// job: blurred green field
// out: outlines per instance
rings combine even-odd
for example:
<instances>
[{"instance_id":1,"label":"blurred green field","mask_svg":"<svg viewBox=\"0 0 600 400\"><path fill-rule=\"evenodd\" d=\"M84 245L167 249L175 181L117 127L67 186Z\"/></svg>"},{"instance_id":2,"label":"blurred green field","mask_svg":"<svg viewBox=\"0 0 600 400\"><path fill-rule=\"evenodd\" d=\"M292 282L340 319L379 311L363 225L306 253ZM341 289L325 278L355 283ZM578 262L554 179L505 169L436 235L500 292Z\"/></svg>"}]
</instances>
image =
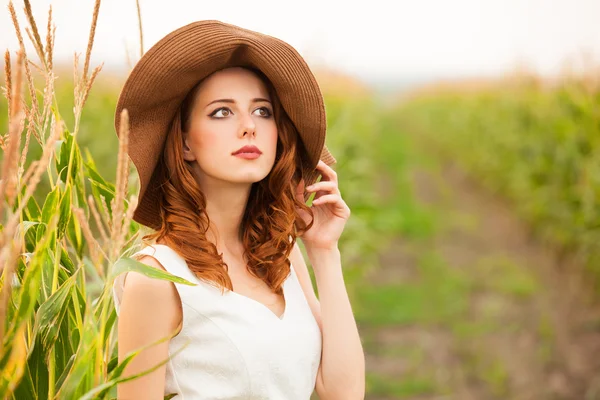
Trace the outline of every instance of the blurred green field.
<instances>
[{"instance_id":1,"label":"blurred green field","mask_svg":"<svg viewBox=\"0 0 600 400\"><path fill-rule=\"evenodd\" d=\"M598 73L591 70L588 79L569 77L550 83L532 76L524 76L487 85L475 90L460 90L460 85L415 96L398 109L400 122L406 129L427 138L438 150L455 159L466 170L491 191L511 201L516 212L531 225L537 236L566 251L577 252L596 278L600 278L600 91L595 77Z\"/></svg>"},{"instance_id":2,"label":"blurred green field","mask_svg":"<svg viewBox=\"0 0 600 400\"><path fill-rule=\"evenodd\" d=\"M370 97L371 108L346 96L340 103L350 119L344 129L331 123L329 140L344 160L339 175L353 182L356 176L368 175L370 184L343 191L366 229L361 232L348 231L348 242L383 239L373 248L360 248L369 265L358 266L360 278L349 282L368 360L368 399L412 398L491 399L549 398L566 399L596 398L600 376L596 347L600 343L598 301L588 277L597 265L597 229L599 160L598 153L598 94L583 80L566 80L549 87L529 76L517 81L493 81L479 89L455 87L402 98L398 103ZM361 164L364 155L372 168L357 172L347 168L346 163ZM368 202L361 201L374 192L378 194ZM363 112L352 111L355 103ZM354 259L345 266L354 269ZM351 245L343 250L353 254ZM356 145L358 152L347 151Z\"/></svg>"},{"instance_id":3,"label":"blurred green field","mask_svg":"<svg viewBox=\"0 0 600 400\"><path fill-rule=\"evenodd\" d=\"M597 275L600 159L599 91L583 80L563 80L549 88L534 77L523 77L520 81L493 80L480 88L462 87L460 82L450 87L419 91L387 106L378 155L386 174L395 178L393 201L405 203L410 198L411 208L404 207L401 217L405 224L390 247L379 257L379 267L358 286L355 307L368 354L370 399L413 398L490 399L552 398L567 399L597 398L600 375L597 347L600 342L600 317L595 287L588 282Z\"/></svg>"}]
</instances>

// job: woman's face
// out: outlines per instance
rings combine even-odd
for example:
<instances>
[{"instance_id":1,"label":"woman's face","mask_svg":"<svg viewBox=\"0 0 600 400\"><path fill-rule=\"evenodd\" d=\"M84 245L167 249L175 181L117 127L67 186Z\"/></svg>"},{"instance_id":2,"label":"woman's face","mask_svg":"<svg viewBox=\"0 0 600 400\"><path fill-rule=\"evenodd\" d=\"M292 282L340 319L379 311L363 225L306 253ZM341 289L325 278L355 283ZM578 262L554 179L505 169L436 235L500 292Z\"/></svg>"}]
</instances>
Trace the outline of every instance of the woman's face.
<instances>
[{"instance_id":1,"label":"woman's face","mask_svg":"<svg viewBox=\"0 0 600 400\"><path fill-rule=\"evenodd\" d=\"M215 72L201 83L194 100L187 132L183 132L185 160L195 162L194 171L201 184L207 180L218 180L236 183L252 183L260 181L268 175L274 165L278 135L270 97L267 89L262 80L250 70L236 67ZM255 146L260 154L233 154L245 146Z\"/></svg>"}]
</instances>

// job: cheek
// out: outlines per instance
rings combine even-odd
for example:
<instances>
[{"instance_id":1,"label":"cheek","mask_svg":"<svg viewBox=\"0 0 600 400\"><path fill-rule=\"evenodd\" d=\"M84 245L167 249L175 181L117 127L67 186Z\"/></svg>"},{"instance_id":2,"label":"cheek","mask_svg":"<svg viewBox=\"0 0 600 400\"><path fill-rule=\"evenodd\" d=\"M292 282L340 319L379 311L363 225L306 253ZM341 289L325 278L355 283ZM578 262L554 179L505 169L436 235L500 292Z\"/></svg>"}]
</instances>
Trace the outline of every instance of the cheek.
<instances>
[{"instance_id":1,"label":"cheek","mask_svg":"<svg viewBox=\"0 0 600 400\"><path fill-rule=\"evenodd\" d=\"M275 148L278 140L278 133L277 128L274 124L268 128L266 131L266 140L269 144L271 147Z\"/></svg>"},{"instance_id":2,"label":"cheek","mask_svg":"<svg viewBox=\"0 0 600 400\"><path fill-rule=\"evenodd\" d=\"M197 145L200 150L204 150L214 148L214 146L218 146L220 141L219 140L219 135L214 132L210 130L205 130L198 134Z\"/></svg>"},{"instance_id":3,"label":"cheek","mask_svg":"<svg viewBox=\"0 0 600 400\"><path fill-rule=\"evenodd\" d=\"M262 145L268 155L267 163L272 167L274 164L277 150L278 136L277 127L271 129L265 130L264 138Z\"/></svg>"},{"instance_id":4,"label":"cheek","mask_svg":"<svg viewBox=\"0 0 600 400\"><path fill-rule=\"evenodd\" d=\"M190 134L190 144L194 152L198 156L202 156L198 159L210 158L218 153L217 149L225 148L227 144L225 139L225 135L217 129L213 127L198 127Z\"/></svg>"}]
</instances>

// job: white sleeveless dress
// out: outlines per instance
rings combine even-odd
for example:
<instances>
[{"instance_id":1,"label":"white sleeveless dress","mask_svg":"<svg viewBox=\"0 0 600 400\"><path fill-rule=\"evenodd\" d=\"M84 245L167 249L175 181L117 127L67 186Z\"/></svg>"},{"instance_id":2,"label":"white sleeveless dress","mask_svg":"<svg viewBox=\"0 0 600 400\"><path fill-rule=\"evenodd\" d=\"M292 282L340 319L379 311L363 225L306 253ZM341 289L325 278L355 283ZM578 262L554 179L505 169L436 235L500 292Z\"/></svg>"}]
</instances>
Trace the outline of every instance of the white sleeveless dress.
<instances>
[{"instance_id":1,"label":"white sleeveless dress","mask_svg":"<svg viewBox=\"0 0 600 400\"><path fill-rule=\"evenodd\" d=\"M165 395L177 392L176 400L215 400L219 399L270 400L308 400L313 392L321 356L322 337L317 323L312 313L293 267L283 285L285 309L281 319L262 303L232 291L225 290L224 294L217 288L197 278L189 269L184 259L166 245L154 244L139 251L134 255L145 254L151 255L169 272L198 285L192 286L174 283L182 302L183 319L181 331L169 343L169 354L172 358L166 365ZM119 311L125 273L114 282L113 297L118 315ZM173 357L174 353L187 343L187 347Z\"/></svg>"}]
</instances>

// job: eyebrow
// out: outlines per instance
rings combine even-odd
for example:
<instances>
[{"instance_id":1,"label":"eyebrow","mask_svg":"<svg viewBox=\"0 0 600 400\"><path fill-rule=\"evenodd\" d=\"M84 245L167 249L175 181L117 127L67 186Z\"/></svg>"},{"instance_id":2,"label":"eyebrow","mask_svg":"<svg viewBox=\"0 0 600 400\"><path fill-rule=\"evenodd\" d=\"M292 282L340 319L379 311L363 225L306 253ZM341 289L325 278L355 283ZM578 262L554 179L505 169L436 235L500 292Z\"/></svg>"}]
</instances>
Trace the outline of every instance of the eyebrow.
<instances>
[{"instance_id":1,"label":"eyebrow","mask_svg":"<svg viewBox=\"0 0 600 400\"><path fill-rule=\"evenodd\" d=\"M211 105L212 104L220 102L229 103L235 104L235 100L233 99L218 99L212 101L205 106L205 108ZM251 102L266 102L271 103L270 100L263 98L255 98L251 100L253 101Z\"/></svg>"}]
</instances>

